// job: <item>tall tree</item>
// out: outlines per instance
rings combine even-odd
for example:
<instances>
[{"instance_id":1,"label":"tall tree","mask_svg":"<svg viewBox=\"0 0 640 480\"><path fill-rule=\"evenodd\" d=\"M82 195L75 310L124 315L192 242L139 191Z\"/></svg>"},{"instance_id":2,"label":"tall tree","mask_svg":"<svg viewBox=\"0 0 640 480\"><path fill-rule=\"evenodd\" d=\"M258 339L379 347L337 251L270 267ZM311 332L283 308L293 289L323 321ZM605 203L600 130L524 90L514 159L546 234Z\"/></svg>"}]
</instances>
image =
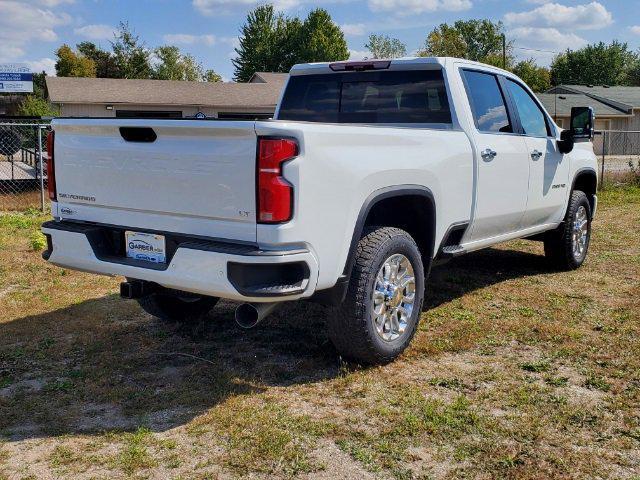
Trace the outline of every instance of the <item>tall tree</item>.
<instances>
[{"instance_id":1,"label":"tall tree","mask_svg":"<svg viewBox=\"0 0 640 480\"><path fill-rule=\"evenodd\" d=\"M137 79L147 79L152 77L152 68L150 62L150 51L131 30L127 22L121 22L118 30L112 43L113 54L115 58L116 64L122 78Z\"/></svg>"},{"instance_id":2,"label":"tall tree","mask_svg":"<svg viewBox=\"0 0 640 480\"><path fill-rule=\"evenodd\" d=\"M73 51L67 44L63 44L56 52L57 60L55 66L57 76L62 77L96 77L96 68L95 64L91 59L84 56Z\"/></svg>"},{"instance_id":3,"label":"tall tree","mask_svg":"<svg viewBox=\"0 0 640 480\"><path fill-rule=\"evenodd\" d=\"M311 11L302 25L302 40L297 58L295 63L316 62L344 60L349 59L349 53L343 32L333 21L330 15L325 9L318 8Z\"/></svg>"},{"instance_id":4,"label":"tall tree","mask_svg":"<svg viewBox=\"0 0 640 480\"><path fill-rule=\"evenodd\" d=\"M46 99L46 77L47 75L45 71L40 72L42 73L33 73L33 85L34 89L33 93L37 98Z\"/></svg>"},{"instance_id":5,"label":"tall tree","mask_svg":"<svg viewBox=\"0 0 640 480\"><path fill-rule=\"evenodd\" d=\"M116 59L112 53L101 49L92 42L87 41L77 44L77 48L80 53L93 61L96 67L96 77L101 78L122 78Z\"/></svg>"},{"instance_id":6,"label":"tall tree","mask_svg":"<svg viewBox=\"0 0 640 480\"><path fill-rule=\"evenodd\" d=\"M535 92L539 93L548 90L551 86L551 79L550 70L544 67L538 66L533 59L528 59L517 63L513 68L512 71L518 76Z\"/></svg>"},{"instance_id":7,"label":"tall tree","mask_svg":"<svg viewBox=\"0 0 640 480\"><path fill-rule=\"evenodd\" d=\"M246 21L241 30L239 45L235 50L237 57L232 60L235 70L235 79L242 82L247 82L256 71L281 71L277 61L275 49L278 41L274 33L278 25L285 21L282 15L276 14L272 5L263 5L256 8L248 13Z\"/></svg>"},{"instance_id":8,"label":"tall tree","mask_svg":"<svg viewBox=\"0 0 640 480\"><path fill-rule=\"evenodd\" d=\"M450 56L502 66L503 43L504 25L500 22L493 22L487 19L478 19L474 20L457 21L452 25L444 23L430 32L426 40L424 48L419 54L423 56ZM513 63L513 44L507 41L506 46L507 67Z\"/></svg>"},{"instance_id":9,"label":"tall tree","mask_svg":"<svg viewBox=\"0 0 640 480\"><path fill-rule=\"evenodd\" d=\"M384 58L396 58L406 56L407 50L406 45L396 38L391 38L386 35L380 35L372 34L369 37L368 43L364 46L371 52L373 58L377 59Z\"/></svg>"},{"instance_id":10,"label":"tall tree","mask_svg":"<svg viewBox=\"0 0 640 480\"><path fill-rule=\"evenodd\" d=\"M628 48L628 44L615 41L607 45L603 42L592 44L577 50L568 50L555 58L551 66L551 80L554 85L564 84L623 85L633 84L633 72L639 60L639 56Z\"/></svg>"},{"instance_id":11,"label":"tall tree","mask_svg":"<svg viewBox=\"0 0 640 480\"><path fill-rule=\"evenodd\" d=\"M158 64L154 67L153 78L164 80L176 80L199 81L203 79L204 73L202 68L192 56L188 54L182 54L177 46L163 46L155 49L154 52L158 60Z\"/></svg>"},{"instance_id":12,"label":"tall tree","mask_svg":"<svg viewBox=\"0 0 640 480\"><path fill-rule=\"evenodd\" d=\"M232 61L235 71L235 80L247 82L256 71L288 72L293 64L315 61L343 60L348 58L349 54L342 32L323 8L311 11L303 23L299 18L290 18L275 12L273 5L261 5L250 11L240 33L240 45L235 49L237 56Z\"/></svg>"}]
</instances>

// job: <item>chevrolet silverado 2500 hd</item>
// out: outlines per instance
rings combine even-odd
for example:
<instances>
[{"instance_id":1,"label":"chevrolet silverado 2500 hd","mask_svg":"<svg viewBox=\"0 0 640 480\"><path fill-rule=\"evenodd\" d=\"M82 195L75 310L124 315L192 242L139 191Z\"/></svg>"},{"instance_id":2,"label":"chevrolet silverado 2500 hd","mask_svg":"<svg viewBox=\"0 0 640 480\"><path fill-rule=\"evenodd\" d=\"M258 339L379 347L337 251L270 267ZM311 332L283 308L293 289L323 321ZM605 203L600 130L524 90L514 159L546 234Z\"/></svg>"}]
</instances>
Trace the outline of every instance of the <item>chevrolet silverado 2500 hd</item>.
<instances>
[{"instance_id":1,"label":"chevrolet silverado 2500 hd","mask_svg":"<svg viewBox=\"0 0 640 480\"><path fill-rule=\"evenodd\" d=\"M584 262L589 245L591 222L596 210L597 164L590 141L594 122L591 108L575 108L570 129L561 131L527 86L513 74L487 65L451 58L415 58L297 65L293 68L273 120L247 121L132 119L55 119L50 140L49 185L53 219L42 226L49 243L43 258L63 267L102 274L125 276L120 294L137 300L146 311L162 319L187 320L207 314L220 297L244 302L236 312L237 321L246 328L256 323L279 302L308 298L336 305L327 323L330 337L342 356L363 363L385 363L402 353L414 335L423 305L426 279L433 263L515 238L531 238L544 241L546 257L559 269L575 269Z\"/></svg>"}]
</instances>

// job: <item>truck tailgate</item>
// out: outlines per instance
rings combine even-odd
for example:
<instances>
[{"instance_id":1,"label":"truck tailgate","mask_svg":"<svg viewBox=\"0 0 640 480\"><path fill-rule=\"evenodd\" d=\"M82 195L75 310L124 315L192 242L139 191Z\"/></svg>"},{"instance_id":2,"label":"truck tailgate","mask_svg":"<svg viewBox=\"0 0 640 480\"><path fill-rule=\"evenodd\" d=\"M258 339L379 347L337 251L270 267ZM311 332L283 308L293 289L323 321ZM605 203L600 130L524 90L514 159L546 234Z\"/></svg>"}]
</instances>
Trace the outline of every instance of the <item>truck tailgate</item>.
<instances>
[{"instance_id":1,"label":"truck tailgate","mask_svg":"<svg viewBox=\"0 0 640 480\"><path fill-rule=\"evenodd\" d=\"M113 119L61 119L54 122L55 138L55 172L58 201L56 216L69 219L113 224L131 227L256 242L255 194L255 174L256 138L254 122L234 121Z\"/></svg>"}]
</instances>

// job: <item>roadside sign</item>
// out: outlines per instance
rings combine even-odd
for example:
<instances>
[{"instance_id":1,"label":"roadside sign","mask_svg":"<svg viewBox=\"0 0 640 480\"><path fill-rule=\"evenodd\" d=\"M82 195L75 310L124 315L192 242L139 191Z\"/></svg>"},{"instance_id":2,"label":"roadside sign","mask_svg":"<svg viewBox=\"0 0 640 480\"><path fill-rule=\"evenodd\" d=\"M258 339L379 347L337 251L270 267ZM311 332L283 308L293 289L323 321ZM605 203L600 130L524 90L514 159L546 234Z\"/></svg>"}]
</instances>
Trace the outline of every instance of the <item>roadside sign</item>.
<instances>
[{"instance_id":1,"label":"roadside sign","mask_svg":"<svg viewBox=\"0 0 640 480\"><path fill-rule=\"evenodd\" d=\"M0 93L33 93L33 75L27 64L19 63L0 63Z\"/></svg>"}]
</instances>

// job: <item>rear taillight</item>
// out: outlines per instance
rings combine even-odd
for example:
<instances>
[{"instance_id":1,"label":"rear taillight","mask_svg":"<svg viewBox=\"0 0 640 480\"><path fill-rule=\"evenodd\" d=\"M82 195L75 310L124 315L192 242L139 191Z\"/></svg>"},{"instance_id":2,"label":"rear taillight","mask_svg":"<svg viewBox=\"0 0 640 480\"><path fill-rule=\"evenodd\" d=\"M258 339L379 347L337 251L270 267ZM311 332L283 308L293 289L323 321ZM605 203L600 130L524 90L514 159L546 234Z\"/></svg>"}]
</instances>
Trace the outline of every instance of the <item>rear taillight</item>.
<instances>
[{"instance_id":1,"label":"rear taillight","mask_svg":"<svg viewBox=\"0 0 640 480\"><path fill-rule=\"evenodd\" d=\"M298 155L298 144L294 139L274 138L259 138L257 169L257 222L262 223L282 223L291 219L293 212L293 186L282 177L283 163Z\"/></svg>"},{"instance_id":2,"label":"rear taillight","mask_svg":"<svg viewBox=\"0 0 640 480\"><path fill-rule=\"evenodd\" d=\"M49 199L56 202L56 186L55 177L54 154L54 139L55 135L54 131L50 131L47 136L47 152L48 156L47 165L47 184Z\"/></svg>"}]
</instances>

